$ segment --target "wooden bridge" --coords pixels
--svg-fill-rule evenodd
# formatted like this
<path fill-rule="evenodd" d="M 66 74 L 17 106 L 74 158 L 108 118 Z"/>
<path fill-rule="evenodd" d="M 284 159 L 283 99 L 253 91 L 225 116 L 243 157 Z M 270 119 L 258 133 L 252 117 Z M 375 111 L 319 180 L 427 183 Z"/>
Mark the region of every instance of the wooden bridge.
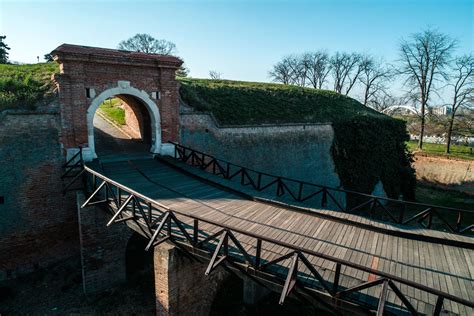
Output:
<path fill-rule="evenodd" d="M 213 158 L 177 145 L 176 158 L 140 159 L 102 163 L 96 162 L 85 165 L 79 160 L 68 164 L 68 171 L 84 165 L 75 178 L 85 175 L 90 194 L 83 207 L 94 204 L 105 204 L 111 212 L 110 224 L 124 222 L 150 240 L 147 250 L 165 241 L 173 243 L 187 255 L 196 260 L 208 259 L 209 263 L 206 274 L 212 273 L 216 267 L 223 266 L 245 274 L 260 284 L 269 281 L 282 285 L 280 304 L 292 293 L 315 300 L 334 313 L 338 313 L 338 302 L 347 302 L 359 308 L 377 311 L 378 316 L 384 313 L 441 315 L 445 314 L 474 315 L 474 240 L 460 234 L 472 232 L 472 224 L 461 221 L 472 214 L 461 211 L 452 224 L 440 215 L 443 210 L 425 206 L 421 212 L 407 217 L 394 216 L 387 203 L 374 199 L 357 209 L 366 208 L 372 212 L 383 207 L 396 222 L 383 222 L 377 218 L 317 208 L 305 207 L 301 198 L 291 203 L 278 197 L 291 191 L 290 186 L 281 181 L 273 182 L 278 188 L 274 198 L 255 188 L 257 181 L 248 171 L 233 172 Z M 454 233 L 431 229 L 436 215 L 442 219 L 437 222 L 448 225 Z M 335 198 L 328 189 L 319 194 L 327 195 L 321 202 Z M 258 183 L 262 187 L 271 182 L 263 183 L 260 176 Z M 234 172 L 240 181 L 231 181 Z M 418 229 L 408 224 L 419 224 Z"/>

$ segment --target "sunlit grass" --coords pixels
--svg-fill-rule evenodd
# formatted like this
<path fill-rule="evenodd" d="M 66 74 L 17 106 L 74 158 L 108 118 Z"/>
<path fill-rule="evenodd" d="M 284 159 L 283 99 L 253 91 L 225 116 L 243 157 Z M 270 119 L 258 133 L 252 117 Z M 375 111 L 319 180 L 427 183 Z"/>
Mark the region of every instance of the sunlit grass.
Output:
<path fill-rule="evenodd" d="M 58 64 L 54 63 L 40 63 L 36 64 L 27 64 L 23 65 L 5 64 L 0 64 L 0 110 L 7 109 L 33 109 L 40 101 L 48 101 L 50 96 L 53 94 L 54 85 L 51 80 L 51 75 L 59 70 Z"/>
<path fill-rule="evenodd" d="M 114 122 L 120 125 L 125 125 L 125 110 L 120 107 L 121 101 L 120 99 L 116 98 L 112 98 L 105 101 L 99 106 L 99 110 L 108 118 Z"/>
<path fill-rule="evenodd" d="M 429 155 L 454 157 L 456 158 L 469 159 L 474 160 L 474 148 L 472 147 L 461 145 L 450 145 L 450 154 L 445 154 L 446 144 L 436 144 L 423 142 L 423 148 L 422 152 Z M 407 144 L 410 151 L 415 152 L 420 152 L 418 148 L 418 141 L 409 141 Z"/>

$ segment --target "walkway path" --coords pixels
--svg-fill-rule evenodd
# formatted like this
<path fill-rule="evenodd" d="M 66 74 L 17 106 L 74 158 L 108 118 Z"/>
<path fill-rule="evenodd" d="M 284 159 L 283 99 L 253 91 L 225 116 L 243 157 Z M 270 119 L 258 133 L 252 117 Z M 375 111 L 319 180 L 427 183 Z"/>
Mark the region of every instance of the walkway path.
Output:
<path fill-rule="evenodd" d="M 118 128 L 108 122 L 97 113 L 94 117 L 94 131 L 96 152 L 99 158 L 104 161 L 118 157 L 121 159 L 127 159 L 151 157 L 150 151 L 150 145 L 136 139 L 130 139 L 130 137 Z"/>

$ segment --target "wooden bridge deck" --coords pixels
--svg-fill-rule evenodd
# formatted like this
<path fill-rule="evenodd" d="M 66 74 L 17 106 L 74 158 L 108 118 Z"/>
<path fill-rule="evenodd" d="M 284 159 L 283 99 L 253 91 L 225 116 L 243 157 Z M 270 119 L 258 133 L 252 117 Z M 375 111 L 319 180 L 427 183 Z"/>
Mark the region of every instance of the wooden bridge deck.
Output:
<path fill-rule="evenodd" d="M 104 163 L 100 172 L 106 176 L 158 202 L 183 213 L 200 216 L 245 230 L 297 245 L 306 249 L 323 253 L 405 278 L 469 300 L 474 302 L 474 250 L 399 237 L 381 233 L 315 215 L 296 211 L 266 203 L 253 201 L 180 172 L 161 162 L 151 159 Z M 401 291 L 408 296 L 417 310 L 432 314 L 436 301 L 436 297 L 412 288 L 401 285 Z M 375 280 L 375 276 L 345 266 L 342 271 L 341 286 L 346 287 L 354 286 L 369 280 Z M 326 279 L 332 279 L 335 272 L 335 264 L 317 257 L 309 257 L 311 263 L 315 265 Z M 262 257 L 268 261 L 288 253 L 288 249 L 275 245 L 267 245 L 263 243 Z M 451 313 L 463 315 L 474 315 L 473 309 L 446 300 L 443 309 Z M 363 290 L 365 300 L 377 299 L 380 292 L 380 287 Z M 242 237 L 241 242 L 249 253 L 255 253 L 255 243 Z M 401 302 L 390 289 L 388 299 L 391 307 L 401 306 Z M 217 232 L 220 228 L 209 225 L 202 225 L 201 229 L 206 236 Z M 309 275 L 308 271 L 301 267 L 299 276 Z M 191 220 L 184 217 L 178 219 L 191 225 Z M 282 269 L 290 263 L 282 261 Z"/>

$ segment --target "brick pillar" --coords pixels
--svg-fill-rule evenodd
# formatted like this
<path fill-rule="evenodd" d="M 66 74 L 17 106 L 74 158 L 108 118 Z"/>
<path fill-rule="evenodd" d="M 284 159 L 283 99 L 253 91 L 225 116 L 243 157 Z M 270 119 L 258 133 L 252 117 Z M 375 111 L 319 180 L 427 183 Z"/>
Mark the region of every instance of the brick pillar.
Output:
<path fill-rule="evenodd" d="M 156 300 L 156 314 L 161 316 L 190 315 L 196 316 L 203 315 L 209 315 L 214 298 L 216 293 L 228 274 L 220 267 L 207 276 L 204 273 L 207 267 L 207 263 L 199 263 L 186 257 L 173 245 L 169 243 L 164 243 L 155 248 L 154 253 L 155 286 Z"/>
<path fill-rule="evenodd" d="M 105 210 L 98 206 L 91 206 L 81 209 L 80 206 L 84 203 L 85 199 L 82 192 L 77 192 L 77 205 L 79 224 L 80 245 L 83 283 L 83 289 L 85 294 L 97 293 L 111 288 L 126 281 L 126 269 L 125 256 L 127 243 L 133 232 L 132 230 L 122 223 L 106 227 L 106 224 L 111 216 Z"/>

